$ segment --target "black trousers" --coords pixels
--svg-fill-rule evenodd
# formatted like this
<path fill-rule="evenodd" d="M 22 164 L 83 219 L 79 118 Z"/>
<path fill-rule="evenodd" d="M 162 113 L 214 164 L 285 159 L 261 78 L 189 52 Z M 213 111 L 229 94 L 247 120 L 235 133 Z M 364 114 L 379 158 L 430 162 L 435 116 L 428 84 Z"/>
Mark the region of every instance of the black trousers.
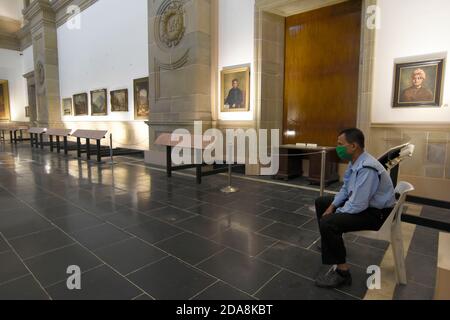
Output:
<path fill-rule="evenodd" d="M 392 211 L 392 209 L 381 209 L 370 208 L 358 214 L 354 214 L 336 213 L 323 217 L 324 213 L 331 205 L 335 197 L 321 197 L 316 200 L 316 211 L 320 229 L 321 237 L 322 262 L 326 265 L 346 264 L 346 250 L 342 236 L 344 233 L 369 230 L 374 231 L 379 231 Z"/>

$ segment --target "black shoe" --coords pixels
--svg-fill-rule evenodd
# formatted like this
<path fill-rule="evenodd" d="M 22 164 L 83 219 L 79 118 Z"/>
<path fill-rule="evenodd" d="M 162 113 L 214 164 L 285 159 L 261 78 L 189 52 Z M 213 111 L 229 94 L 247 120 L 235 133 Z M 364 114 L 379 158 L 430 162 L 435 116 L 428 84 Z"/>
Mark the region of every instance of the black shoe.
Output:
<path fill-rule="evenodd" d="M 330 270 L 330 271 L 322 275 L 317 278 L 315 283 L 317 287 L 324 288 L 331 288 L 329 289 L 338 288 L 344 286 L 351 286 L 352 284 L 352 278 L 350 272 L 346 272 L 348 273 L 344 276 L 342 275 L 337 271 L 333 270 Z"/>

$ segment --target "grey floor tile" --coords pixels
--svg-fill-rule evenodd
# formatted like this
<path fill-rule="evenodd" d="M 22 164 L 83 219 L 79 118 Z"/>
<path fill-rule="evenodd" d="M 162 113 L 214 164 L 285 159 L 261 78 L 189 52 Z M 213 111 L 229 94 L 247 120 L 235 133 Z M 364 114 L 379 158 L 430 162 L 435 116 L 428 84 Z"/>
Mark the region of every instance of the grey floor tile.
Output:
<path fill-rule="evenodd" d="M 125 230 L 128 232 L 152 244 L 156 243 L 174 236 L 184 232 L 180 229 L 163 222 L 152 219 L 146 223 L 131 227 Z"/>
<path fill-rule="evenodd" d="M 157 209 L 147 214 L 150 216 L 157 219 L 163 220 L 169 223 L 177 223 L 178 221 L 185 220 L 187 219 L 195 216 L 195 214 L 191 213 L 188 211 L 183 210 L 170 206 L 165 207 L 160 209 Z"/>
<path fill-rule="evenodd" d="M 206 218 L 198 216 L 181 222 L 176 225 L 181 228 L 185 229 L 195 234 L 199 235 L 203 237 L 209 238 L 215 235 L 220 232 L 227 230 L 230 226 L 227 222 L 221 221 L 216 221 Z"/>
<path fill-rule="evenodd" d="M 414 253 L 412 252 L 408 252 L 405 263 L 406 265 L 407 276 L 408 280 L 409 280 L 427 287 L 433 288 L 436 283 L 436 278 L 437 258 L 432 257 Z"/>
<path fill-rule="evenodd" d="M 230 284 L 249 294 L 253 294 L 255 292 L 276 274 L 280 269 L 271 265 L 228 249 L 197 266 L 201 269 L 225 282 Z"/>
<path fill-rule="evenodd" d="M 261 203 L 261 205 L 279 209 L 290 212 L 295 212 L 299 209 L 304 206 L 302 203 L 295 202 L 291 201 L 287 201 L 279 199 L 269 199 Z"/>
<path fill-rule="evenodd" d="M 261 231 L 260 232 L 261 234 L 295 245 L 305 248 L 307 248 L 320 238 L 320 234 L 305 229 L 301 229 L 284 224 L 276 223 Z"/>
<path fill-rule="evenodd" d="M 280 267 L 287 269 L 311 279 L 315 279 L 323 267 L 321 255 L 314 252 L 297 247 L 282 243 L 280 243 L 275 245 L 259 256 L 258 259 L 269 262 Z"/>
<path fill-rule="evenodd" d="M 92 215 L 88 214 L 80 214 L 82 215 L 69 216 L 57 219 L 52 222 L 66 232 L 70 234 L 86 229 L 98 226 L 104 224 L 104 222 L 98 218 Z"/>
<path fill-rule="evenodd" d="M 47 231 L 44 231 L 27 236 L 15 239 L 10 241 L 11 245 L 23 259 L 27 259 L 44 253 L 52 250 L 67 246 L 75 242 L 61 231 L 57 229 L 52 229 Z"/>
<path fill-rule="evenodd" d="M 372 265 L 380 265 L 383 259 L 385 254 L 385 250 L 382 250 L 346 241 L 345 245 L 347 250 L 347 262 L 365 268 Z"/>
<path fill-rule="evenodd" d="M 37 210 L 40 214 L 44 216 L 50 220 L 55 220 L 59 218 L 63 218 L 65 217 L 77 215 L 86 214 L 86 211 L 73 205 L 66 203 L 68 204 L 64 204 L 51 207 Z"/>
<path fill-rule="evenodd" d="M 22 211 L 9 211 L 8 215 L 2 215 L 1 220 L 0 228 L 0 232 L 8 239 L 10 239 L 49 229 L 52 228 L 51 224 L 47 221 L 34 212 L 29 209 L 25 209 L 27 212 L 22 214 Z"/>
<path fill-rule="evenodd" d="M 27 300 L 31 301 L 36 300 L 49 300 L 49 296 L 45 292 L 39 285 L 31 275 L 24 277 L 0 286 L 0 300 L 4 301 L 7 300 L 18 300 L 22 301 Z"/>
<path fill-rule="evenodd" d="M 173 258 L 169 257 L 159 262 L 138 271 L 128 276 L 131 281 L 135 283 L 153 297 L 158 300 L 186 300 L 192 297 L 197 293 L 203 290 L 215 282 L 215 279 L 184 264 Z"/>
<path fill-rule="evenodd" d="M 70 266 L 79 266 L 81 273 L 103 264 L 100 260 L 87 250 L 76 244 L 74 245 L 56 250 L 25 261 L 26 264 L 33 274 L 45 288 L 62 281 L 66 281 L 69 276 L 67 271 Z"/>
<path fill-rule="evenodd" d="M 416 300 L 433 300 L 434 298 L 435 292 L 434 288 L 429 288 L 413 282 L 409 282 L 406 286 L 404 285 L 398 285 L 396 288 L 393 299 L 396 300 L 409 300 L 407 301 Z"/>
<path fill-rule="evenodd" d="M 195 297 L 194 300 L 203 301 L 237 301 L 252 300 L 256 300 L 253 297 L 220 281 L 219 281 Z"/>
<path fill-rule="evenodd" d="M 220 206 L 208 204 L 204 204 L 190 209 L 188 210 L 200 216 L 206 217 L 217 220 L 227 217 L 231 215 L 236 212 L 235 210 Z"/>
<path fill-rule="evenodd" d="M 0 255 L 0 284 L 20 277 L 29 274 L 29 272 L 14 252 L 10 251 Z"/>
<path fill-rule="evenodd" d="M 276 240 L 259 235 L 249 230 L 232 228 L 218 234 L 211 239 L 223 245 L 234 249 L 244 253 L 251 256 L 256 256 L 265 250 L 276 242 Z"/>
<path fill-rule="evenodd" d="M 73 237 L 83 245 L 91 250 L 96 250 L 106 246 L 111 245 L 117 242 L 122 241 L 131 237 L 131 236 L 124 232 L 119 230 L 113 226 L 109 224 L 104 224 L 99 226 L 88 229 L 74 233 Z"/>
<path fill-rule="evenodd" d="M 277 209 L 273 209 L 265 213 L 260 216 L 261 217 L 273 220 L 273 221 L 280 222 L 298 227 L 303 225 L 312 219 L 310 217 L 295 213 L 293 213 Z"/>
<path fill-rule="evenodd" d="M 254 202 L 243 200 L 239 200 L 231 202 L 222 205 L 224 206 L 231 209 L 240 211 L 248 214 L 259 215 L 271 209 L 271 207 L 259 204 L 255 204 Z"/>
<path fill-rule="evenodd" d="M 55 300 L 130 300 L 143 293 L 137 287 L 121 276 L 106 266 L 103 266 L 87 272 L 81 275 L 81 290 L 68 290 L 66 282 L 65 282 L 46 288 L 50 295 Z"/>
<path fill-rule="evenodd" d="M 104 216 L 103 219 L 120 228 L 124 229 L 135 225 L 142 224 L 152 219 L 148 216 L 128 208 L 126 209 L 122 209 L 109 216 Z"/>
<path fill-rule="evenodd" d="M 255 232 L 260 230 L 272 224 L 273 222 L 272 220 L 253 215 L 238 211 L 238 212 L 234 214 L 222 219 L 223 225 L 226 225 L 232 228 L 239 229 L 250 230 Z"/>
<path fill-rule="evenodd" d="M 153 263 L 167 256 L 165 253 L 135 238 L 131 238 L 126 240 L 98 250 L 94 252 L 108 264 L 123 275 L 130 273 L 149 264 Z"/>
<path fill-rule="evenodd" d="M 261 291 L 256 294 L 257 297 L 262 300 L 355 300 L 349 296 L 335 290 L 323 289 L 316 287 L 313 281 L 304 278 L 287 271 L 283 271 L 279 274 L 267 284 L 264 287 Z"/>
<path fill-rule="evenodd" d="M 436 257 L 438 253 L 439 239 L 439 231 L 435 230 L 431 231 L 432 230 L 425 230 L 422 228 L 416 228 L 415 232 L 410 244 L 409 250 L 416 253 L 432 256 Z"/>
<path fill-rule="evenodd" d="M 189 264 L 194 265 L 204 260 L 223 249 L 223 247 L 217 244 L 190 233 L 184 233 L 175 237 L 159 243 L 156 245 L 161 249 L 186 262 Z"/>

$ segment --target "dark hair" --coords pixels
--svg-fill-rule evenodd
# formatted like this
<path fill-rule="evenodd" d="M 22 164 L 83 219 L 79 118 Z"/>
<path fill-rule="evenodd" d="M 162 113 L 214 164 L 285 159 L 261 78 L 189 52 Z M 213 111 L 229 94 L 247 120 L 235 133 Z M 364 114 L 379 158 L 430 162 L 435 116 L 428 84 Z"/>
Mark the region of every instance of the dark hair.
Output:
<path fill-rule="evenodd" d="M 239 80 L 238 79 L 234 79 L 233 78 L 232 83 L 237 82 L 239 83 Z"/>
<path fill-rule="evenodd" d="M 352 129 L 347 129 L 342 131 L 338 136 L 345 135 L 347 142 L 351 143 L 355 143 L 358 144 L 363 150 L 365 147 L 365 137 L 363 132 L 359 129 L 355 128 L 350 128 Z"/>

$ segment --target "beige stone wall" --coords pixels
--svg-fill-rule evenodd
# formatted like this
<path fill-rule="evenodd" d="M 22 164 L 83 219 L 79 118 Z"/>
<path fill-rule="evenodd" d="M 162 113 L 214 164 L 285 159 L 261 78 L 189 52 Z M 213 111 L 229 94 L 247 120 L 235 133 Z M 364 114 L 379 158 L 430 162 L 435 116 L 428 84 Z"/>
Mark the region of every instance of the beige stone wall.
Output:
<path fill-rule="evenodd" d="M 450 201 L 450 124 L 445 124 L 422 125 L 412 124 L 382 125 L 373 125 L 371 129 L 370 140 L 370 152 L 376 155 L 380 155 L 385 151 L 392 147 L 408 142 L 414 144 L 416 148 L 413 158 L 407 160 L 401 164 L 400 179 L 413 183 L 416 189 L 413 195 L 434 199 L 446 201 Z"/>

